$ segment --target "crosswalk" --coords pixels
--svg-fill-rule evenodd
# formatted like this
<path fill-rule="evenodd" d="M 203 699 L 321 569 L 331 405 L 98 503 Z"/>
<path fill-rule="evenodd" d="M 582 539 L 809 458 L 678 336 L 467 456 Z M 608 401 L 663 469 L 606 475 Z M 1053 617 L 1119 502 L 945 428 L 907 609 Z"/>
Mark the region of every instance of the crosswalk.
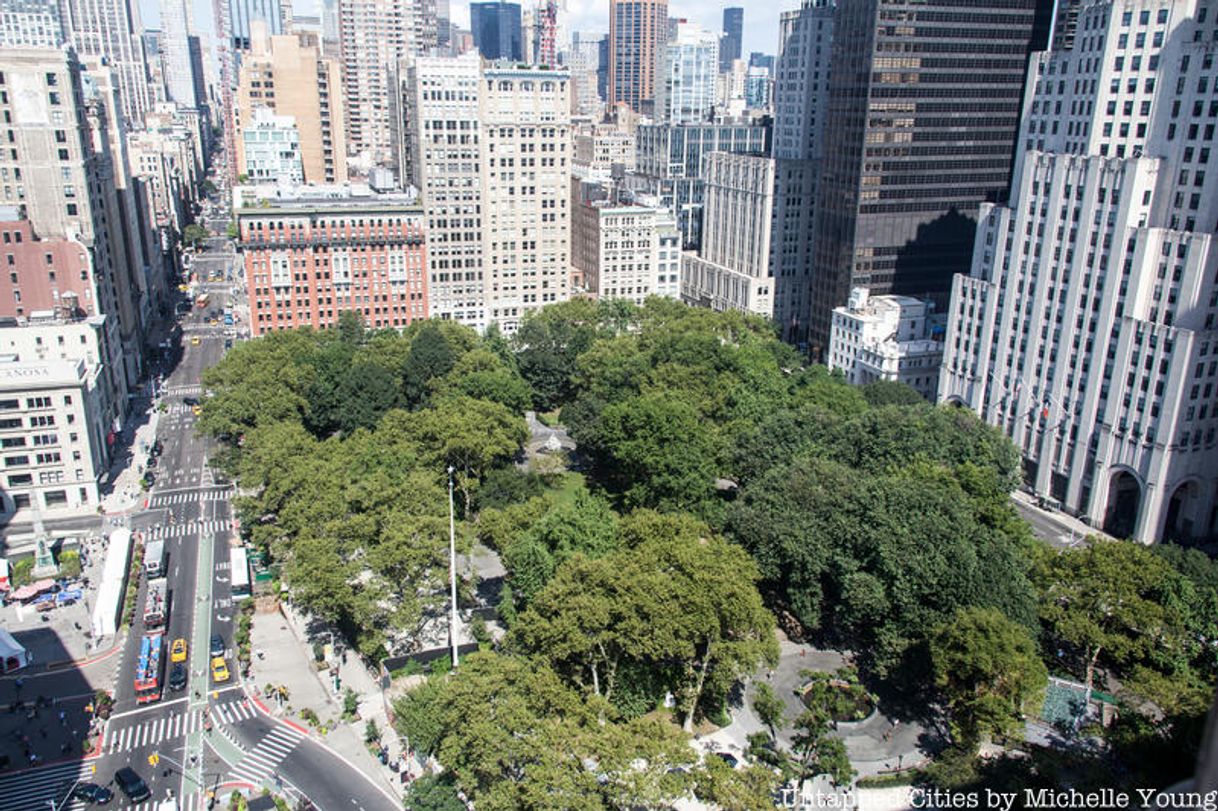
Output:
<path fill-rule="evenodd" d="M 231 488 L 221 487 L 214 489 L 208 489 L 162 494 L 155 494 L 150 501 L 149 508 L 154 509 L 163 507 L 208 501 L 223 501 L 228 499 L 232 493 Z"/>
<path fill-rule="evenodd" d="M 260 786 L 275 782 L 272 778 L 278 771 L 280 764 L 300 743 L 305 737 L 301 732 L 283 725 L 278 725 L 262 738 L 253 750 L 249 751 L 231 771 L 232 776 L 255 786 Z"/>
<path fill-rule="evenodd" d="M 49 807 L 49 801 L 61 802 L 76 780 L 92 780 L 91 763 L 82 761 L 75 761 L 34 770 L 0 775 L 0 811 L 29 811 L 33 809 Z M 75 811 L 84 807 L 82 802 L 74 801 L 62 807 Z"/>
<path fill-rule="evenodd" d="M 181 537 L 188 535 L 212 533 L 226 531 L 231 528 L 231 522 L 226 520 L 207 520 L 203 521 L 192 521 L 160 525 L 150 528 L 144 532 L 145 542 L 153 540 Z"/>
<path fill-rule="evenodd" d="M 203 388 L 201 385 L 177 385 L 168 387 L 164 389 L 165 393 L 174 396 L 179 396 L 198 395 L 202 394 Z"/>
<path fill-rule="evenodd" d="M 111 754 L 152 746 L 190 734 L 204 728 L 204 720 L 208 712 L 200 708 L 149 719 L 137 718 L 131 723 L 114 722 L 107 728 L 102 747 L 104 753 Z M 230 725 L 255 717 L 256 711 L 246 700 L 214 704 L 211 709 L 223 724 Z"/>

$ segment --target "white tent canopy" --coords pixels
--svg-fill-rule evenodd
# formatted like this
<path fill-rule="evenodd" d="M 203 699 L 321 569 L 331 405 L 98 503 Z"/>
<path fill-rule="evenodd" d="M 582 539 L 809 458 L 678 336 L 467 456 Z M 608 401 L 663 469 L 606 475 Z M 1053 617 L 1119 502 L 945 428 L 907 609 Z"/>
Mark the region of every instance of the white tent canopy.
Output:
<path fill-rule="evenodd" d="M 30 664 L 33 658 L 30 654 L 6 629 L 0 628 L 0 674 L 6 674 L 20 669 Z"/>

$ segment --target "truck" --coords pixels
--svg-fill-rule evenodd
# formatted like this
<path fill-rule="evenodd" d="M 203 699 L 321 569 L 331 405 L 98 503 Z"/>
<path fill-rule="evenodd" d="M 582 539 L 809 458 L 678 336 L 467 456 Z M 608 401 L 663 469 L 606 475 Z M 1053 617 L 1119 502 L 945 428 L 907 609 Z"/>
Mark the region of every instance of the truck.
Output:
<path fill-rule="evenodd" d="M 237 598 L 250 596 L 251 592 L 250 574 L 247 549 L 243 546 L 231 546 L 230 551 L 230 570 L 232 595 Z"/>
<path fill-rule="evenodd" d="M 159 633 L 150 633 L 142 637 L 134 678 L 134 690 L 137 703 L 143 704 L 161 700 L 161 678 L 163 635 Z"/>
<path fill-rule="evenodd" d="M 163 540 L 153 540 L 146 545 L 144 555 L 144 569 L 146 576 L 150 579 L 163 576 L 165 567 L 165 544 Z"/>
<path fill-rule="evenodd" d="M 145 630 L 157 629 L 164 625 L 168 615 L 168 607 L 167 580 L 163 577 L 148 580 L 145 601 L 145 605 L 143 617 Z"/>

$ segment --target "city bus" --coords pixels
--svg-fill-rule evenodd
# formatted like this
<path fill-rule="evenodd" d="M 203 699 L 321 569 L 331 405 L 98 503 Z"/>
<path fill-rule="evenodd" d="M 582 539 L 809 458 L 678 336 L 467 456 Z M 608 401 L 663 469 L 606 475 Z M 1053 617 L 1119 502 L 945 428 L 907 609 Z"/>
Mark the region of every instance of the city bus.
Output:
<path fill-rule="evenodd" d="M 247 551 L 244 546 L 232 546 L 230 553 L 230 561 L 231 589 L 233 597 L 245 597 L 251 595 L 251 584 Z"/>
<path fill-rule="evenodd" d="M 158 701 L 161 697 L 161 674 L 163 635 L 159 633 L 145 635 L 141 640 L 139 656 L 137 660 L 134 682 L 134 690 L 137 703 L 143 704 Z"/>

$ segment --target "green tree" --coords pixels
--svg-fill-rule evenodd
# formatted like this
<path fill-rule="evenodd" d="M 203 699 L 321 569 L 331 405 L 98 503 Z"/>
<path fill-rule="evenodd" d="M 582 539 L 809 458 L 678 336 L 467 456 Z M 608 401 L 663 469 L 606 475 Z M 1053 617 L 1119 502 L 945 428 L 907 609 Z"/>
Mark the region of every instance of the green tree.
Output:
<path fill-rule="evenodd" d="M 193 248 L 197 248 L 210 237 L 210 233 L 207 228 L 197 224 L 192 223 L 187 225 L 183 231 L 182 237 L 185 244 Z"/>
<path fill-rule="evenodd" d="M 546 307 L 542 310 L 527 315 L 513 339 L 520 372 L 532 388 L 534 407 L 541 411 L 549 411 L 567 402 L 571 398 L 572 379 L 578 357 L 590 347 L 600 332 L 600 317 L 597 304 L 589 299 L 578 298 Z"/>
<path fill-rule="evenodd" d="M 1168 563 L 1136 543 L 1090 539 L 1085 546 L 1043 554 L 1034 573 L 1041 592 L 1041 616 L 1053 639 L 1074 649 L 1089 690 L 1097 667 L 1103 660 L 1118 668 L 1128 668 L 1171 650 L 1177 650 L 1187 641 L 1181 637 L 1181 615 L 1166 606 L 1164 598 L 1178 576 Z"/>
<path fill-rule="evenodd" d="M 448 776 L 426 774 L 413 781 L 407 790 L 405 799 L 406 807 L 412 811 L 466 811 L 467 806 L 458 796 L 456 787 Z"/>
<path fill-rule="evenodd" d="M 752 706 L 759 720 L 769 729 L 771 738 L 775 738 L 778 730 L 785 726 L 784 714 L 785 710 L 785 704 L 769 684 L 762 682 L 754 686 Z"/>
<path fill-rule="evenodd" d="M 384 419 L 398 425 L 423 451 L 422 462 L 439 472 L 450 465 L 456 471 L 456 482 L 462 494 L 466 515 L 470 514 L 472 494 L 482 476 L 496 464 L 505 462 L 518 453 L 527 435 L 527 428 L 522 418 L 499 404 L 462 396 L 445 397 L 432 407 L 414 413 L 392 412 Z"/>
<path fill-rule="evenodd" d="M 623 495 L 628 507 L 656 507 L 666 509 L 694 509 L 703 504 L 715 490 L 715 471 L 712 429 L 700 418 L 696 410 L 681 398 L 665 393 L 644 395 L 605 407 L 601 417 L 601 443 L 605 453 L 603 465 L 607 477 Z"/>
<path fill-rule="evenodd" d="M 879 380 L 862 386 L 862 393 L 868 404 L 873 407 L 890 405 L 905 406 L 917 406 L 926 403 L 925 398 L 909 385 L 897 381 Z"/>
<path fill-rule="evenodd" d="M 442 677 L 432 677 L 407 692 L 393 702 L 395 730 L 407 740 L 414 751 L 425 757 L 433 756 L 438 748 L 444 728 L 443 711 L 444 682 Z"/>
<path fill-rule="evenodd" d="M 936 687 L 943 692 L 952 716 L 953 734 L 957 741 L 974 745 L 987 737 L 1020 735 L 1026 708 L 1041 695 L 1047 683 L 1047 670 L 1038 655 L 1034 641 L 1025 627 L 1008 619 L 993 608 L 960 608 L 949 621 L 939 626 L 930 638 L 930 649 Z"/>
<path fill-rule="evenodd" d="M 841 740 L 829 734 L 829 720 L 824 714 L 809 710 L 801 714 L 795 723 L 796 731 L 792 739 L 792 747 L 799 761 L 801 779 L 826 774 L 835 786 L 846 786 L 852 783 L 856 774 L 850 761 L 844 744 Z"/>
<path fill-rule="evenodd" d="M 501 358 L 488 349 L 479 348 L 468 352 L 456 362 L 451 370 L 442 377 L 433 379 L 431 385 L 436 393 L 442 395 L 455 394 L 500 403 L 513 412 L 522 414 L 531 405 L 531 393 L 528 385 L 512 367 L 505 364 Z"/>

